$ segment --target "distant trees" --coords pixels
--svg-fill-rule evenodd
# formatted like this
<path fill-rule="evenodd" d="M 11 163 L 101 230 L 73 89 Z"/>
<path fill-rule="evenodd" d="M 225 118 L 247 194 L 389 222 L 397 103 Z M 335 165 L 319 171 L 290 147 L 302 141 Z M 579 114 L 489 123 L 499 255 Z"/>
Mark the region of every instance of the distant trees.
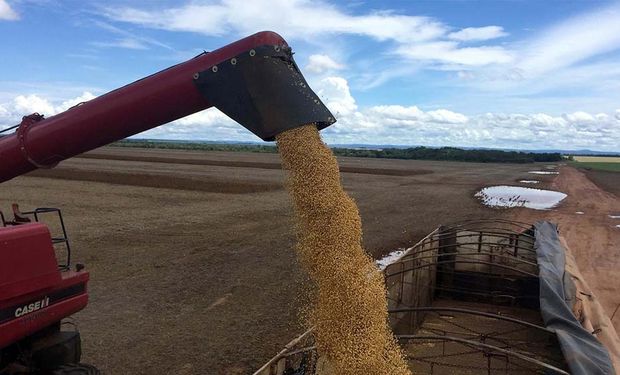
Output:
<path fill-rule="evenodd" d="M 452 147 L 431 148 L 427 147 L 414 147 L 410 148 L 393 148 L 377 149 L 355 148 L 331 148 L 337 156 L 402 159 L 435 160 L 492 163 L 521 163 L 544 162 L 555 162 L 564 160 L 561 153 L 539 153 L 482 149 L 463 149 Z M 277 147 L 270 145 L 242 144 L 223 144 L 177 141 L 133 140 L 127 139 L 113 144 L 113 146 L 170 149 L 177 149 L 211 151 L 233 151 L 244 152 L 277 153 Z"/>
<path fill-rule="evenodd" d="M 561 153 L 537 153 L 480 149 L 474 149 L 470 150 L 451 147 L 434 148 L 424 147 L 415 147 L 413 148 L 389 148 L 377 150 L 365 149 L 333 148 L 334 153 L 341 156 L 367 157 L 401 159 L 434 160 L 457 161 L 491 163 L 520 163 L 543 162 L 554 162 L 563 160 Z"/>
<path fill-rule="evenodd" d="M 210 151 L 222 151 L 245 152 L 272 153 L 277 153 L 277 148 L 273 145 L 243 144 L 225 144 L 200 142 L 182 141 L 170 141 L 148 140 L 143 140 L 125 139 L 114 143 L 110 146 L 123 147 L 154 148 L 159 149 L 172 149 Z"/>

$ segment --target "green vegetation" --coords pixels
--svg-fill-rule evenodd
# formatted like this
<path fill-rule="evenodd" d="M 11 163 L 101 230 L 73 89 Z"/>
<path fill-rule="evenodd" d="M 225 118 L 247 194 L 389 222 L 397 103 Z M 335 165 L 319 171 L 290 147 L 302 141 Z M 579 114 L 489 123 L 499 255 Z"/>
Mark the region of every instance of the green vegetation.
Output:
<path fill-rule="evenodd" d="M 620 163 L 616 162 L 572 162 L 571 165 L 575 167 L 580 168 L 591 170 L 598 170 L 614 172 L 620 172 Z"/>
<path fill-rule="evenodd" d="M 388 148 L 380 150 L 334 148 L 334 154 L 341 156 L 367 157 L 401 159 L 434 160 L 475 162 L 492 163 L 520 163 L 543 162 L 556 162 L 562 160 L 562 155 L 558 153 L 529 153 L 512 151 L 490 150 L 485 149 L 479 150 L 469 150 L 450 147 L 434 148 L 419 147 L 401 149 L 393 148 Z"/>
<path fill-rule="evenodd" d="M 176 142 L 152 140 L 137 140 L 125 139 L 111 144 L 111 146 L 120 147 L 132 147 L 145 148 L 168 149 L 187 150 L 210 151 L 222 151 L 245 152 L 272 153 L 278 153 L 275 145 L 236 144 L 222 144 L 212 143 L 190 142 Z"/>
<path fill-rule="evenodd" d="M 494 150 L 469 150 L 451 147 L 434 148 L 424 147 L 406 148 L 365 149 L 361 148 L 333 148 L 333 153 L 339 156 L 402 159 L 457 161 L 491 163 L 521 163 L 544 162 L 557 162 L 563 160 L 561 153 L 536 153 Z M 271 145 L 237 144 L 225 144 L 190 142 L 177 142 L 146 140 L 128 140 L 115 142 L 112 146 L 123 147 L 133 147 L 167 149 L 197 150 L 204 151 L 227 151 L 277 153 L 276 147 Z"/>
<path fill-rule="evenodd" d="M 617 155 L 577 155 L 572 158 L 571 165 L 575 167 L 590 170 L 597 170 L 613 172 L 620 172 L 620 157 Z"/>

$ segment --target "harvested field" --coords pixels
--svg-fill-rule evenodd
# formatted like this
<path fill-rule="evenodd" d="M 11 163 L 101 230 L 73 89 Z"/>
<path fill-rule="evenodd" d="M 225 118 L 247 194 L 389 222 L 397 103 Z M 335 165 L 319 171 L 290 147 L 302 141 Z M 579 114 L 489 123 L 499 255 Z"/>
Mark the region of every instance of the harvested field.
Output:
<path fill-rule="evenodd" d="M 585 162 L 589 163 L 591 162 L 612 163 L 620 163 L 620 157 L 604 156 L 574 156 L 574 160 L 581 163 L 581 162 Z"/>
<path fill-rule="evenodd" d="M 115 160 L 136 161 L 182 164 L 248 168 L 269 169 L 275 169 L 280 170 L 282 167 L 280 161 L 264 162 L 248 161 L 240 160 L 232 161 L 215 158 L 211 159 L 205 158 L 195 158 L 179 157 L 174 155 L 158 156 L 153 156 L 135 155 L 133 148 L 128 150 L 118 150 L 127 152 L 118 154 L 114 153 L 94 151 L 81 156 L 82 158 L 93 159 Z M 432 173 L 432 171 L 428 170 L 396 169 L 374 168 L 351 166 L 341 166 L 341 173 L 355 173 L 381 175 L 410 176 L 414 175 Z"/>
<path fill-rule="evenodd" d="M 84 261 L 91 272 L 91 304 L 75 318 L 82 331 L 84 360 L 95 364 L 110 374 L 141 374 L 164 373 L 187 374 L 247 374 L 270 358 L 302 330 L 298 323 L 297 310 L 303 302 L 297 299 L 303 279 L 295 260 L 292 211 L 283 187 L 284 175 L 280 169 L 206 164 L 211 161 L 280 165 L 279 155 L 273 154 L 238 153 L 105 148 L 93 152 L 98 155 L 113 155 L 108 158 L 75 158 L 62 163 L 57 169 L 17 178 L 1 185 L 0 208 L 7 210 L 11 202 L 19 202 L 24 209 L 39 206 L 62 207 L 77 261 Z M 510 215 L 509 211 L 485 208 L 473 196 L 478 189 L 490 184 L 514 184 L 516 179 L 528 179 L 532 165 L 487 164 L 354 158 L 341 158 L 341 169 L 362 170 L 366 173 L 343 172 L 343 187 L 357 201 L 363 222 L 364 245 L 375 258 L 414 243 L 441 223 Z M 536 176 L 542 181 L 537 187 L 545 188 L 556 176 Z M 202 160 L 206 162 L 186 163 L 170 160 L 175 158 Z M 137 160 L 114 160 L 114 155 L 135 156 Z M 145 161 L 145 158 L 165 158 L 166 162 Z M 388 173 L 367 173 L 374 170 Z"/>
<path fill-rule="evenodd" d="M 589 179 L 602 189 L 606 191 L 610 192 L 614 194 L 620 198 L 620 172 L 615 172 L 599 170 L 587 170 L 583 171 L 587 177 Z"/>

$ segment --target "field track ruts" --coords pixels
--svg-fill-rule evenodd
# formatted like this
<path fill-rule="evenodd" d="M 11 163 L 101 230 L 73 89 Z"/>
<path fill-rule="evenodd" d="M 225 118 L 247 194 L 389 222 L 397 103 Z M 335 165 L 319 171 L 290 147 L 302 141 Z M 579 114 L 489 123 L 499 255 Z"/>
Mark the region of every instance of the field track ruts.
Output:
<path fill-rule="evenodd" d="M 51 178 L 66 180 L 100 182 L 123 185 L 199 191 L 227 194 L 248 194 L 265 192 L 279 190 L 283 189 L 283 185 L 278 183 L 268 183 L 250 182 L 227 180 L 219 178 L 206 181 L 178 176 L 162 175 L 158 175 L 150 173 L 125 173 L 121 172 L 81 170 L 72 168 L 57 168 L 55 169 L 42 169 L 31 172 L 28 176 Z"/>
<path fill-rule="evenodd" d="M 282 169 L 281 164 L 272 162 L 240 161 L 214 160 L 204 159 L 185 159 L 169 157 L 148 156 L 132 155 L 133 156 L 105 154 L 106 155 L 90 153 L 81 155 L 77 158 L 131 161 L 182 164 L 217 166 L 246 168 L 269 169 Z M 375 168 L 340 166 L 340 173 L 351 173 L 394 176 L 411 176 L 434 173 L 430 170 L 416 169 L 391 169 Z"/>

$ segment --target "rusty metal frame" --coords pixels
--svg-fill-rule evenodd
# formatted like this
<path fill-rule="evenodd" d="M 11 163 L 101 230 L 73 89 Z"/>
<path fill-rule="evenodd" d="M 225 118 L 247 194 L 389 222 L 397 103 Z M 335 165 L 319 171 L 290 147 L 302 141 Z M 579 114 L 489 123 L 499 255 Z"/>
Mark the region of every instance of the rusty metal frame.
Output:
<path fill-rule="evenodd" d="M 494 224 L 505 224 L 522 229 L 525 231 L 532 230 L 532 224 L 524 222 L 512 220 L 497 218 L 499 219 L 484 219 L 468 220 L 462 221 L 452 224 L 443 226 L 443 228 L 449 229 L 453 229 L 465 227 L 473 227 L 474 225 L 491 223 Z M 510 230 L 505 228 L 503 229 Z"/>
<path fill-rule="evenodd" d="M 569 373 L 561 369 L 518 352 L 475 341 L 452 336 L 416 335 L 396 335 L 397 339 L 402 340 L 413 340 L 436 341 L 448 341 L 462 344 L 473 349 L 476 348 L 481 352 L 486 354 L 488 351 L 500 353 L 504 355 L 514 357 L 524 361 L 552 371 L 557 374 L 565 375 L 569 375 Z M 415 357 L 411 357 L 407 357 L 415 361 Z M 489 372 L 490 370 L 490 361 L 489 363 Z"/>
<path fill-rule="evenodd" d="M 538 325 L 519 319 L 502 315 L 490 313 L 469 309 L 462 308 L 438 307 L 426 306 L 428 307 L 422 307 L 402 308 L 389 310 L 388 313 L 395 313 L 417 311 L 424 311 L 437 312 L 442 311 L 460 313 L 480 316 L 498 320 L 502 320 L 521 325 L 542 331 L 546 333 L 555 334 L 554 331 L 542 326 Z"/>
<path fill-rule="evenodd" d="M 395 263 L 416 260 L 426 259 L 439 257 L 452 255 L 461 256 L 473 256 L 486 255 L 500 258 L 505 259 L 509 259 L 518 262 L 526 264 L 537 268 L 537 263 L 528 260 L 524 257 L 520 257 L 512 255 L 501 254 L 490 252 L 475 251 L 473 252 L 458 252 L 444 253 L 433 255 L 417 256 L 418 254 L 422 254 L 438 249 L 447 247 L 449 246 L 440 246 L 424 250 L 411 255 L 410 257 L 403 256 Z M 466 247 L 465 250 L 473 250 L 473 249 Z"/>
<path fill-rule="evenodd" d="M 518 272 L 531 277 L 538 278 L 540 275 L 535 274 L 513 267 L 497 263 L 483 261 L 465 260 L 451 260 L 449 261 L 439 261 L 431 263 L 427 263 L 410 268 L 390 274 L 387 274 L 386 277 L 389 277 L 401 274 L 407 272 L 435 265 L 450 264 L 483 264 L 495 267 L 498 267 Z"/>

